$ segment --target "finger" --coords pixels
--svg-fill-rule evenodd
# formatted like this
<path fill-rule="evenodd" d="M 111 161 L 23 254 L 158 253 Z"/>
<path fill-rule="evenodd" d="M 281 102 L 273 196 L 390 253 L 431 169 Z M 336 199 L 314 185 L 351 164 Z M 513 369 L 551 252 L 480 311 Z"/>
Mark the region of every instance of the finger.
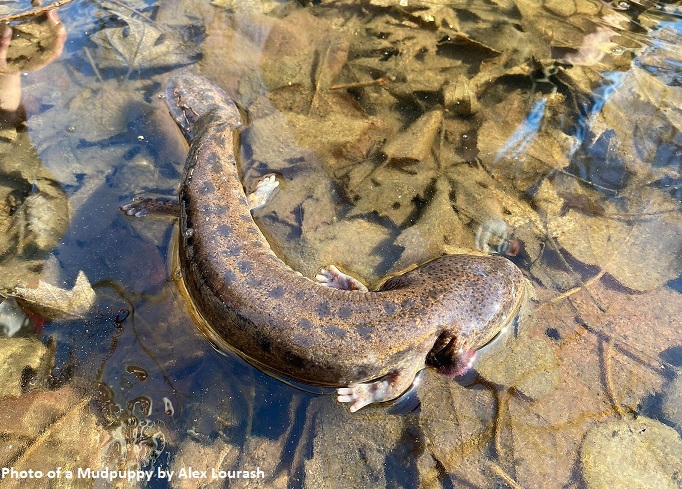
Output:
<path fill-rule="evenodd" d="M 45 56 L 36 59 L 34 64 L 30 64 L 22 68 L 27 71 L 36 71 L 44 67 L 61 56 L 67 36 L 67 32 L 63 24 L 61 23 L 57 13 L 57 9 L 54 9 L 47 12 L 47 19 L 54 32 L 54 40 L 50 49 L 46 51 Z"/>
<path fill-rule="evenodd" d="M 0 33 L 0 68 L 3 68 L 7 66 L 7 56 L 13 32 L 11 27 L 6 25 L 2 26 L 2 30 Z"/>
<path fill-rule="evenodd" d="M 47 17 L 49 24 L 53 27 L 55 34 L 55 40 L 53 46 L 54 55 L 51 59 L 55 59 L 61 56 L 65 42 L 67 38 L 67 33 L 66 29 L 59 19 L 58 12 L 57 8 L 49 11 L 48 10 Z"/>

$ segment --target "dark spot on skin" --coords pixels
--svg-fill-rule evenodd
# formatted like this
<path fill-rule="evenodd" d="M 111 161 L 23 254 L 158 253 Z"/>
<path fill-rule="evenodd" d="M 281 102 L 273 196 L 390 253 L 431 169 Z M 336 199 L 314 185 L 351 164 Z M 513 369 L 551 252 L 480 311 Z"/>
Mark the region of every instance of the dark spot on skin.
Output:
<path fill-rule="evenodd" d="M 217 227 L 214 233 L 214 236 L 227 236 L 231 235 L 233 231 L 232 227 L 226 224 L 221 224 L 221 225 Z"/>
<path fill-rule="evenodd" d="M 241 221 L 243 222 L 250 223 L 252 222 L 252 218 L 249 216 L 245 215 L 241 215 L 240 218 Z"/>
<path fill-rule="evenodd" d="M 298 355 L 289 352 L 285 352 L 283 356 L 285 361 L 291 366 L 295 368 L 301 368 L 305 367 L 306 363 L 305 359 L 304 359 Z"/>
<path fill-rule="evenodd" d="M 406 309 L 411 307 L 414 306 L 415 302 L 413 298 L 407 298 L 409 299 L 405 299 L 401 304 L 402 308 Z"/>
<path fill-rule="evenodd" d="M 678 367 L 682 367 L 682 346 L 672 346 L 660 353 L 660 358 L 666 362 Z"/>
<path fill-rule="evenodd" d="M 403 351 L 397 352 L 391 355 L 386 363 L 387 364 L 392 365 L 396 365 L 400 364 L 407 358 L 412 354 L 412 352 L 408 350 L 409 351 Z"/>
<path fill-rule="evenodd" d="M 354 374 L 356 378 L 361 379 L 367 379 L 369 376 L 372 369 L 371 367 L 365 366 L 361 366 L 357 367 Z"/>
<path fill-rule="evenodd" d="M 357 333 L 361 336 L 366 339 L 370 339 L 375 329 L 376 328 L 364 326 L 358 326 L 356 329 Z"/>
<path fill-rule="evenodd" d="M 217 174 L 221 173 L 223 169 L 222 164 L 222 159 L 217 151 L 212 151 L 206 155 L 205 160 L 206 164 L 210 167 L 212 172 Z"/>
<path fill-rule="evenodd" d="M 554 340 L 560 340 L 561 336 L 559 332 L 556 328 L 547 328 L 546 331 L 546 335 L 550 338 Z"/>
<path fill-rule="evenodd" d="M 258 343 L 262 351 L 269 353 L 271 352 L 271 345 L 270 341 L 265 338 L 258 338 Z"/>
<path fill-rule="evenodd" d="M 342 306 L 339 310 L 338 316 L 342 319 L 346 320 L 351 318 L 353 315 L 352 309 L 348 306 Z"/>
<path fill-rule="evenodd" d="M 260 234 L 260 231 L 257 229 L 253 227 L 249 227 L 247 230 L 248 233 L 253 234 Z"/>
<path fill-rule="evenodd" d="M 331 336 L 332 336 L 340 338 L 345 338 L 346 336 L 346 332 L 344 329 L 334 326 L 329 326 L 325 328 L 325 333 Z"/>
<path fill-rule="evenodd" d="M 301 301 L 305 299 L 305 295 L 306 297 L 305 291 L 301 290 L 297 290 L 294 295 L 295 299 L 299 301 Z"/>
<path fill-rule="evenodd" d="M 253 263 L 245 260 L 239 262 L 237 266 L 238 266 L 239 271 L 243 273 L 247 273 L 253 270 Z"/>
<path fill-rule="evenodd" d="M 268 295 L 272 298 L 278 299 L 283 297 L 285 291 L 283 286 L 279 285 L 269 291 Z"/>
<path fill-rule="evenodd" d="M 316 308 L 318 316 L 322 318 L 326 317 L 330 315 L 330 310 L 328 302 L 324 301 L 318 304 Z"/>
<path fill-rule="evenodd" d="M 387 315 L 392 315 L 394 314 L 396 309 L 396 305 L 390 302 L 384 301 L 382 305 L 383 305 L 384 310 Z"/>
<path fill-rule="evenodd" d="M 255 289 L 260 289 L 261 284 L 260 280 L 252 275 L 249 275 L 246 279 L 247 284 L 251 287 Z"/>
<path fill-rule="evenodd" d="M 311 321 L 305 318 L 303 318 L 299 320 L 299 326 L 303 329 L 307 330 L 312 329 L 313 325 Z"/>
<path fill-rule="evenodd" d="M 221 205 L 213 208 L 213 214 L 219 216 L 224 216 L 226 213 L 227 215 L 228 210 L 226 206 Z"/>
<path fill-rule="evenodd" d="M 224 276 L 223 278 L 225 283 L 228 284 L 235 282 L 237 278 L 236 274 L 231 270 L 227 269 L 228 270 L 225 270 Z"/>
<path fill-rule="evenodd" d="M 215 186 L 209 181 L 204 181 L 202 185 L 202 190 L 203 194 L 211 194 L 215 192 Z"/>
<path fill-rule="evenodd" d="M 435 300 L 439 298 L 440 297 L 440 293 L 436 290 L 429 290 L 428 295 L 428 297 Z"/>
<path fill-rule="evenodd" d="M 223 253 L 224 256 L 233 257 L 240 255 L 243 249 L 243 247 L 239 246 L 233 246 L 233 247 L 226 249 Z"/>

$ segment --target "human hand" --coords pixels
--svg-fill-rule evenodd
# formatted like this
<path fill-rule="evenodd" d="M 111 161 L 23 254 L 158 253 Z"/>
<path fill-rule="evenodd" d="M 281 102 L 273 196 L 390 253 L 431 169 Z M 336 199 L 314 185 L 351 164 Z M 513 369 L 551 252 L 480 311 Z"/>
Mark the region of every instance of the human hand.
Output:
<path fill-rule="evenodd" d="M 61 56 L 67 36 L 67 31 L 58 16 L 57 9 L 46 12 L 48 30 L 44 28 L 42 23 L 33 22 L 24 24 L 20 32 L 26 30 L 31 32 L 32 38 L 30 42 L 21 42 L 17 39 L 16 51 L 10 51 L 14 33 L 13 28 L 7 25 L 2 26 L 0 33 L 0 74 L 8 74 L 39 70 Z"/>

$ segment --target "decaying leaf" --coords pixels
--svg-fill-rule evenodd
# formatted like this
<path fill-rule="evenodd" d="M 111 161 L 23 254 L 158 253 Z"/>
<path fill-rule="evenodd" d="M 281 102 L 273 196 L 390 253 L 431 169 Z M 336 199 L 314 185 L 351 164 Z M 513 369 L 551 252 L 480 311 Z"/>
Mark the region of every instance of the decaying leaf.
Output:
<path fill-rule="evenodd" d="M 98 45 L 100 50 L 98 62 L 100 68 L 127 68 L 135 70 L 165 67 L 174 67 L 187 61 L 187 55 L 181 50 L 177 41 L 171 34 L 163 32 L 146 20 L 141 20 L 131 17 L 125 17 L 126 26 L 121 27 L 109 27 L 97 32 L 89 38 Z"/>
<path fill-rule="evenodd" d="M 139 93 L 149 87 L 149 81 L 127 81 L 124 85 L 113 79 L 111 79 L 95 87 L 82 90 L 71 99 L 68 110 L 69 114 L 79 114 L 69 121 L 75 131 L 75 135 L 80 139 L 91 142 L 102 141 L 119 134 L 125 130 L 127 122 L 126 118 L 131 101 L 139 98 Z"/>
<path fill-rule="evenodd" d="M 559 380 L 558 359 L 546 340 L 540 337 L 532 337 L 527 334 L 522 334 L 516 339 L 509 333 L 507 341 L 504 341 L 504 345 L 494 345 L 496 351 L 482 355 L 481 360 L 477 362 L 476 369 L 483 377 L 498 385 L 512 387 L 529 399 L 536 400 L 550 393 L 557 387 Z"/>
<path fill-rule="evenodd" d="M 484 388 L 466 388 L 427 369 L 420 392 L 421 408 L 419 420 L 427 450 L 452 479 L 456 480 L 460 477 L 485 485 L 486 478 L 482 470 L 485 450 L 494 439 L 495 410 L 493 393 Z"/>
<path fill-rule="evenodd" d="M 559 102 L 555 99 L 552 103 L 543 98 L 534 102 L 526 99 L 519 93 L 512 93 L 507 99 L 491 109 L 479 131 L 478 138 L 483 164 L 497 178 L 522 192 L 528 189 L 554 170 L 566 168 L 569 164 L 568 154 L 575 143 L 575 139 L 549 123 L 546 119 L 558 116 L 549 108 Z"/>
<path fill-rule="evenodd" d="M 639 204 L 635 204 L 641 211 L 632 214 L 633 218 L 623 218 L 618 215 L 606 216 L 590 216 L 571 210 L 551 222 L 551 232 L 557 238 L 557 242 L 584 263 L 597 265 L 615 278 L 622 284 L 634 290 L 649 290 L 677 277 L 682 273 L 682 220 L 678 213 L 674 212 L 675 204 L 670 200 L 657 198 L 658 193 L 653 192 Z"/>
<path fill-rule="evenodd" d="M 435 185 L 435 194 L 428 204 L 421 218 L 416 224 L 405 229 L 396 239 L 396 244 L 402 246 L 404 250 L 400 258 L 393 267 L 394 271 L 401 270 L 413 265 L 421 263 L 433 257 L 446 253 L 454 254 L 471 252 L 475 248 L 473 234 L 466 227 L 453 208 L 453 204 L 450 198 L 451 187 L 447 179 L 438 179 Z"/>
<path fill-rule="evenodd" d="M 6 53 L 6 58 L 4 61 L 7 67 L 3 67 L 3 73 L 13 72 L 17 72 L 23 69 L 30 69 L 30 66 L 38 66 L 43 65 L 54 57 L 54 49 L 56 37 L 55 31 L 45 17 L 39 18 L 33 18 L 24 19 L 24 23 L 12 25 L 13 34 L 10 46 Z"/>
<path fill-rule="evenodd" d="M 305 488 L 337 488 L 339 481 L 353 481 L 353 485 L 359 487 L 368 487 L 373 486 L 386 487 L 386 467 L 390 462 L 391 451 L 401 438 L 403 423 L 401 417 L 386 415 L 381 409 L 360 411 L 354 415 L 349 414 L 344 408 L 333 403 L 329 397 L 317 398 L 311 405 L 309 413 L 315 421 L 312 428 L 315 434 L 312 444 L 312 457 L 305 461 Z"/>
<path fill-rule="evenodd" d="M 34 371 L 42 370 L 41 365 L 45 362 L 50 362 L 47 347 L 38 341 L 26 338 L 2 338 L 0 341 L 0 380 L 0 397 L 18 396 L 23 392 L 22 383 L 22 378 L 25 368 L 29 367 Z"/>
<path fill-rule="evenodd" d="M 583 441 L 580 456 L 583 477 L 588 489 L 610 489 L 616 487 L 625 487 L 636 489 L 658 488 L 663 489 L 677 489 L 680 483 L 679 470 L 682 465 L 682 439 L 675 430 L 655 420 L 643 417 L 631 420 L 618 420 L 599 424 L 590 430 Z"/>
<path fill-rule="evenodd" d="M 39 281 L 38 288 L 17 287 L 15 291 L 17 299 L 21 302 L 26 303 L 28 307 L 49 320 L 81 318 L 90 310 L 97 297 L 84 272 L 80 271 L 72 289 L 64 289 Z"/>
<path fill-rule="evenodd" d="M 443 114 L 442 110 L 433 110 L 423 115 L 406 129 L 386 142 L 382 150 L 388 162 L 399 165 L 422 162 L 427 161 L 431 155 L 436 135 L 439 133 L 442 122 Z"/>
<path fill-rule="evenodd" d="M 98 469 L 102 466 L 100 455 L 100 438 L 106 436 L 90 409 L 89 399 L 81 397 L 73 388 L 66 387 L 56 391 L 34 391 L 20 396 L 0 399 L 0 429 L 7 441 L 0 446 L 0 460 L 3 466 L 12 467 L 16 470 L 53 470 L 57 467 L 76 472 L 78 467 Z M 81 488 L 89 487 L 92 481 L 87 479 L 78 480 L 75 476 L 69 483 L 74 483 L 72 487 Z M 3 482 L 3 487 L 22 487 L 25 482 L 20 479 L 8 479 Z"/>

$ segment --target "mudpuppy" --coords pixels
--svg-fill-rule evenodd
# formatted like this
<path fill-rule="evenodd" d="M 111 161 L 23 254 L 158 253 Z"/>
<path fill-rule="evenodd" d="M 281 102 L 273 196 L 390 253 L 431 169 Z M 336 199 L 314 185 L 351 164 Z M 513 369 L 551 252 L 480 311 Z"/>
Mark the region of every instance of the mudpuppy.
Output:
<path fill-rule="evenodd" d="M 520 270 L 511 261 L 499 256 L 447 255 L 428 261 L 403 274 L 386 280 L 377 291 L 368 291 L 361 283 L 331 266 L 323 269 L 313 281 L 290 268 L 273 251 L 251 216 L 251 209 L 263 203 L 278 184 L 273 175 L 265 176 L 254 193 L 247 196 L 239 175 L 236 152 L 242 120 L 239 110 L 228 95 L 204 77 L 184 73 L 169 80 L 166 90 L 168 107 L 191 145 L 179 194 L 180 232 L 180 265 L 187 290 L 213 334 L 256 365 L 301 382 L 337 388 L 339 402 L 350 403 L 351 412 L 370 404 L 396 399 L 411 386 L 418 372 L 429 366 L 450 377 L 464 373 L 471 365 L 476 351 L 488 343 L 517 316 L 526 296 L 526 282 Z M 129 213 L 136 213 L 134 208 L 123 208 Z"/>

